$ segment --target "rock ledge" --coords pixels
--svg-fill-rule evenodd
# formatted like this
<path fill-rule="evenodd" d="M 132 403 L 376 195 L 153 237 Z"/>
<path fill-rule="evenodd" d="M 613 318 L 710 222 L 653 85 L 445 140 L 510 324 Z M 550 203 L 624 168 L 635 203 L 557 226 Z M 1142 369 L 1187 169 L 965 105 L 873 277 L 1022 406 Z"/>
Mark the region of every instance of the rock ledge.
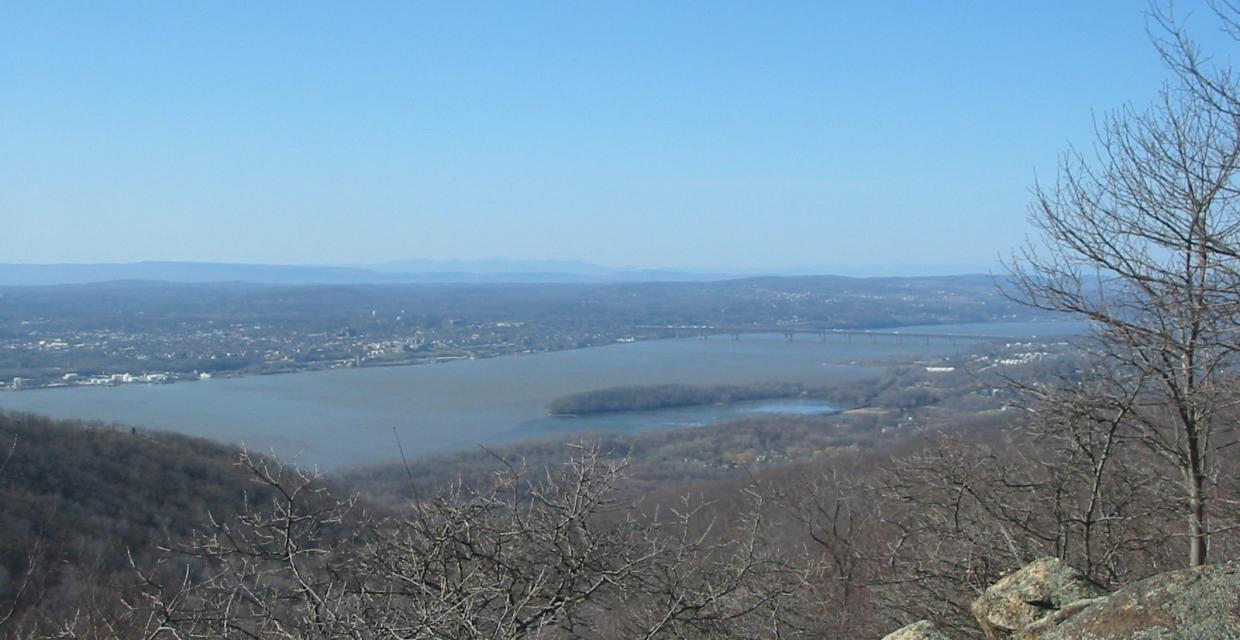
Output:
<path fill-rule="evenodd" d="M 973 610 L 988 638 L 995 640 L 1176 640 L 1240 639 L 1240 561 L 1168 572 L 1136 582 L 1108 595 L 1104 588 L 1069 566 L 1055 559 L 1047 558 L 1036 561 L 991 586 L 973 603 Z M 921 621 L 886 636 L 883 640 L 952 640 L 930 621 Z"/>

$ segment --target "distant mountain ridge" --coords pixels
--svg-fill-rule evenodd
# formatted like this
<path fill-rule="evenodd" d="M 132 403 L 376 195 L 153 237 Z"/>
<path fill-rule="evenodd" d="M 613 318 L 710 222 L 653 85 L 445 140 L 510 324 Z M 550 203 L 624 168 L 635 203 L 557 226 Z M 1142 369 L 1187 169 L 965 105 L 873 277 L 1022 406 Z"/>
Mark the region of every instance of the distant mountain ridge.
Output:
<path fill-rule="evenodd" d="M 263 284 L 390 284 L 413 283 L 550 283 L 646 281 L 705 281 L 729 279 L 737 276 L 730 274 L 715 274 L 657 270 L 639 271 L 607 271 L 591 273 L 516 270 L 503 272 L 459 271 L 382 271 L 377 269 L 349 266 L 319 266 L 151 261 L 128 263 L 62 264 L 24 264 L 0 263 L 0 286 L 40 286 L 138 280 L 185 283 L 240 282 Z M 389 263 L 387 268 L 398 268 L 398 263 Z"/>
<path fill-rule="evenodd" d="M 385 273 L 415 274 L 436 273 L 503 274 L 566 274 L 604 276 L 619 272 L 634 271 L 630 269 L 611 267 L 579 261 L 551 260 L 520 260 L 498 259 L 476 260 L 452 260 L 408 259 L 367 264 L 361 263 L 349 266 Z"/>
<path fill-rule="evenodd" d="M 236 282 L 289 285 L 313 284 L 510 283 L 575 283 L 716 281 L 761 276 L 817 275 L 830 273 L 857 277 L 936 276 L 986 272 L 986 269 L 969 269 L 963 264 L 958 271 L 942 267 L 878 267 L 831 270 L 806 267 L 776 270 L 755 270 L 751 269 L 699 271 L 667 269 L 636 269 L 614 268 L 582 262 L 490 260 L 455 261 L 407 260 L 366 265 L 328 266 L 166 261 L 148 261 L 125 263 L 90 263 L 34 264 L 0 263 L 0 286 L 45 286 L 133 280 L 184 283 Z"/>

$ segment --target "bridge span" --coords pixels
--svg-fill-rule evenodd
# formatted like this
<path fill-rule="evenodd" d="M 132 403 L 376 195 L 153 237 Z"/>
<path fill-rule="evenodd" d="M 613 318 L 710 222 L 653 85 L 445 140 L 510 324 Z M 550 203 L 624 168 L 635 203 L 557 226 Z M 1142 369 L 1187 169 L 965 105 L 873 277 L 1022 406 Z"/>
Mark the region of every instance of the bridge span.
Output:
<path fill-rule="evenodd" d="M 692 336 L 729 335 L 734 340 L 739 340 L 743 334 L 782 334 L 787 341 L 792 341 L 796 335 L 815 335 L 821 343 L 835 337 L 848 343 L 857 342 L 900 344 L 907 340 L 929 344 L 933 342 L 955 344 L 959 342 L 1013 342 L 1028 341 L 1030 337 L 926 331 L 911 332 L 885 329 L 868 330 L 862 329 L 823 329 L 799 327 L 750 325 L 734 326 L 691 325 L 645 325 L 638 328 L 671 331 L 678 336 Z"/>

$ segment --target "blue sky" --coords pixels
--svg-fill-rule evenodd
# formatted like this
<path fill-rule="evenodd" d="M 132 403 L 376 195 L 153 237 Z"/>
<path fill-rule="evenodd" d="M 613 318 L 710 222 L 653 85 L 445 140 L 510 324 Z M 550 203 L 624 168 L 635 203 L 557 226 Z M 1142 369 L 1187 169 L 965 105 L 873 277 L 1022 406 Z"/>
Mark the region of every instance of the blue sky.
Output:
<path fill-rule="evenodd" d="M 1067 144 L 1088 145 L 1093 114 L 1152 98 L 1165 74 L 1146 38 L 1143 2 L 871 2 L 239 3 L 222 2 L 72 3 L 0 2 L 0 262 L 179 260 L 291 263 L 361 263 L 403 259 L 560 259 L 639 267 L 768 268 L 790 265 L 988 265 L 1024 238 L 1029 190 L 1035 175 L 1049 176 Z M 1212 51 L 1227 52 L 1203 6 L 1180 1 Z"/>

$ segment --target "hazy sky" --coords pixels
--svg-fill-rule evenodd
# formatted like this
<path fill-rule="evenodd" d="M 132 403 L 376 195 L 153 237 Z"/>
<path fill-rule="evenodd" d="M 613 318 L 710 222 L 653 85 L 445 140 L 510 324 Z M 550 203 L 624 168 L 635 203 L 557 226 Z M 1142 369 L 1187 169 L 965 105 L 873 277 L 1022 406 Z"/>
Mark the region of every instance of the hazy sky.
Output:
<path fill-rule="evenodd" d="M 771 267 L 796 264 L 988 264 L 1026 235 L 1025 209 L 1035 172 L 1048 177 L 1069 141 L 1088 146 L 1092 113 L 1149 100 L 1165 75 L 1146 38 L 1143 2 L 715 2 L 395 3 L 57 2 L 0 2 L 0 262 L 187 260 L 295 263 L 353 263 L 405 259 L 563 259 L 642 267 Z M 1177 11 L 1194 11 L 1204 39 L 1215 41 L 1207 11 L 1194 2 L 1177 2 Z"/>

